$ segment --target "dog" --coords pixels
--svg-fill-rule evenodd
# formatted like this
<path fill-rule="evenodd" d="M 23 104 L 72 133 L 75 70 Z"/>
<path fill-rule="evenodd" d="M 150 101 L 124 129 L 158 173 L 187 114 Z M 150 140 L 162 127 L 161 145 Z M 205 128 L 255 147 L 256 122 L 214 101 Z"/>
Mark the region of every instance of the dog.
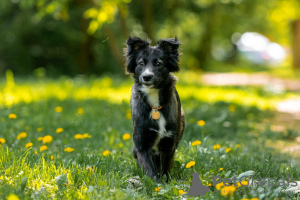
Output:
<path fill-rule="evenodd" d="M 141 39 L 137 37 L 130 37 L 126 42 L 127 48 L 125 48 L 126 66 L 125 65 L 127 74 L 133 74 L 134 82 L 132 89 L 132 93 L 130 101 L 133 124 L 133 141 L 134 145 L 132 151 L 138 165 L 142 172 L 152 179 L 160 182 L 163 175 L 166 175 L 166 181 L 169 181 L 169 176 L 174 160 L 174 155 L 179 143 L 182 138 L 185 126 L 185 119 L 179 96 L 175 86 L 177 79 L 172 73 L 179 71 L 179 59 L 180 55 L 179 50 L 180 43 L 176 38 L 162 39 L 158 41 L 156 46 L 150 46 L 150 41 Z"/>

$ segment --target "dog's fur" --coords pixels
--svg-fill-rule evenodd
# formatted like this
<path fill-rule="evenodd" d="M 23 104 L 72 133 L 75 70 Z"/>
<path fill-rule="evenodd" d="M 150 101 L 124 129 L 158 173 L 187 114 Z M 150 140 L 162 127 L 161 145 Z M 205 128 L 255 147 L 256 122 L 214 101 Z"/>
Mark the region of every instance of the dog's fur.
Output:
<path fill-rule="evenodd" d="M 158 41 L 156 46 L 150 46 L 150 41 L 141 39 L 136 37 L 129 37 L 126 43 L 128 47 L 125 49 L 126 63 L 126 69 L 127 73 L 132 73 L 135 82 L 132 87 L 132 94 L 130 102 L 134 129 L 133 134 L 133 139 L 134 145 L 133 150 L 133 154 L 141 170 L 146 173 L 152 180 L 155 176 L 157 181 L 160 181 L 160 177 L 166 174 L 168 176 L 173 164 L 175 151 L 182 137 L 185 126 L 184 114 L 177 91 L 175 86 L 177 79 L 171 72 L 179 72 L 179 49 L 180 43 L 177 38 L 171 39 L 163 39 Z M 161 117 L 157 120 L 152 119 L 151 114 L 154 110 L 152 107 L 156 108 L 163 106 L 159 111 Z"/>

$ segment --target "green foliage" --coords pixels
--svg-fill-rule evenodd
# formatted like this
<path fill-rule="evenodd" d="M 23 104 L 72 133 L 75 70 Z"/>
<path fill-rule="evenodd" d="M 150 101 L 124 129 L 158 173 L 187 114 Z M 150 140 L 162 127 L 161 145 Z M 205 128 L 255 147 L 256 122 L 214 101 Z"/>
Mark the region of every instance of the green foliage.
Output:
<path fill-rule="evenodd" d="M 124 59 L 121 52 L 129 35 L 156 40 L 161 38 L 178 36 L 183 45 L 182 68 L 211 70 L 214 65 L 224 64 L 238 66 L 246 64 L 235 53 L 235 48 L 231 40 L 235 32 L 235 37 L 244 32 L 249 31 L 261 32 L 273 41 L 278 42 L 286 47 L 290 47 L 291 22 L 300 17 L 300 6 L 299 1 L 295 0 L 284 1 L 278 0 L 261 1 L 257 0 L 218 0 L 210 1 L 204 0 L 190 1 L 174 0 L 162 1 L 98 0 L 94 1 L 84 0 L 73 1 L 67 0 L 40 0 L 36 1 L 30 0 L 22 1 L 18 0 L 0 1 L 0 74 L 7 69 L 11 69 L 20 75 L 30 74 L 36 69 L 44 68 L 48 75 L 55 76 L 59 74 L 74 75 L 80 73 L 88 74 L 115 73 L 123 73 Z M 291 66 L 290 59 L 287 65 Z"/>

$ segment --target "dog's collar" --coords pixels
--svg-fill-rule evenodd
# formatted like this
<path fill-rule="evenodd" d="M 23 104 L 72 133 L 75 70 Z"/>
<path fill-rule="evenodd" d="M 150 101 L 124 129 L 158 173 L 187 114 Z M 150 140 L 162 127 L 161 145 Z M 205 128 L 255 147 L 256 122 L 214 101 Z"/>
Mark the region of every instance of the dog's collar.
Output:
<path fill-rule="evenodd" d="M 153 109 L 158 110 L 162 109 L 163 106 L 160 106 L 156 108 L 154 107 L 150 107 Z"/>

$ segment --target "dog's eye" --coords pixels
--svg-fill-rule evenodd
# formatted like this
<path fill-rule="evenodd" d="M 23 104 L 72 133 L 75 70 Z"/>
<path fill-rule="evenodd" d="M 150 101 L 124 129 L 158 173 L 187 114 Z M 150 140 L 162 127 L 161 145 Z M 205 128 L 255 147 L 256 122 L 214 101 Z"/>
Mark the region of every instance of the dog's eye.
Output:
<path fill-rule="evenodd" d="M 144 66 L 144 62 L 139 62 L 138 64 L 142 66 Z"/>

